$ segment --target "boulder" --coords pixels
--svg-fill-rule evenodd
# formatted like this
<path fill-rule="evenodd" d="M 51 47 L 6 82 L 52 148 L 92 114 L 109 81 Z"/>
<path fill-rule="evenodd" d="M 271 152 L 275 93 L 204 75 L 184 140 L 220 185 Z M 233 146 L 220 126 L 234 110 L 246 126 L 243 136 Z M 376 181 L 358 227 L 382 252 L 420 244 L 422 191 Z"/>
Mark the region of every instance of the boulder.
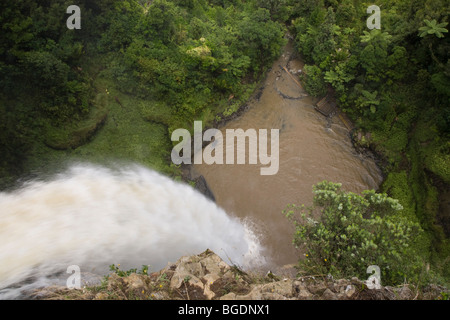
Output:
<path fill-rule="evenodd" d="M 328 287 L 324 292 L 321 298 L 323 300 L 338 300 L 338 298 L 335 293 L 333 293 Z"/>
<path fill-rule="evenodd" d="M 304 281 L 298 280 L 293 282 L 293 291 L 296 295 L 299 300 L 305 300 L 312 299 L 313 295 L 308 289 L 310 289 Z"/>
<path fill-rule="evenodd" d="M 204 195 L 211 200 L 215 202 L 215 197 L 213 193 L 209 187 L 205 179 L 201 174 L 195 181 L 195 188 Z"/>

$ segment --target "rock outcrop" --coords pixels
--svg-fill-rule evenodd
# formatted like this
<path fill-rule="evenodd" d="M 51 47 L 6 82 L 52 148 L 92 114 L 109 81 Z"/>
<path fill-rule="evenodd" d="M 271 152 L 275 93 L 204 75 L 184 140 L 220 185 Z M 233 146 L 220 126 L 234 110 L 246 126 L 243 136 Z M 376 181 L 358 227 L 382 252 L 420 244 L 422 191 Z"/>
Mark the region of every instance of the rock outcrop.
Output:
<path fill-rule="evenodd" d="M 200 175 L 195 181 L 195 188 L 201 193 L 211 200 L 215 202 L 215 197 L 213 193 L 207 183 L 204 177 L 205 176 Z"/>
<path fill-rule="evenodd" d="M 177 299 L 192 300 L 401 300 L 424 299 L 438 299 L 442 296 L 442 292 L 448 292 L 445 288 L 437 286 L 431 286 L 419 291 L 414 287 L 406 284 L 398 287 L 382 287 L 378 289 L 369 289 L 364 282 L 356 278 L 335 280 L 330 277 L 316 277 L 312 276 L 281 278 L 273 274 L 263 275 L 246 273 L 235 266 L 230 266 L 212 251 L 208 250 L 198 255 L 181 257 L 176 263 L 169 264 L 162 270 L 149 274 L 143 274 L 133 273 L 122 278 L 115 273 L 110 274 L 100 286 L 86 287 L 76 290 L 55 287 L 42 289 L 35 292 L 32 297 L 36 299 L 89 299 L 96 300 L 115 299 L 119 300 L 136 299 L 173 300 Z"/>

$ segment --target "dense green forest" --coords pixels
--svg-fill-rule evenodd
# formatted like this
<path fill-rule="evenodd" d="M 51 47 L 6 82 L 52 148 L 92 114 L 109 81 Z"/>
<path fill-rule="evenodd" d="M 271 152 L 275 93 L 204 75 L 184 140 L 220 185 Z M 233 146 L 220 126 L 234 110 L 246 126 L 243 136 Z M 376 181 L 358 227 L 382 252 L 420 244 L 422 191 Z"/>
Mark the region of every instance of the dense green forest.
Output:
<path fill-rule="evenodd" d="M 440 208 L 450 184 L 450 44 L 448 32 L 450 5 L 449 0 L 376 0 L 381 10 L 381 29 L 368 30 L 366 23 L 370 2 L 359 0 L 328 1 L 298 0 L 162 0 L 147 1 L 127 0 L 72 1 L 58 0 L 3 0 L 0 4 L 0 189 L 10 188 L 18 178 L 44 168 L 51 170 L 58 163 L 78 158 L 95 162 L 111 159 L 136 161 L 175 177 L 179 176 L 178 168 L 170 164 L 171 132 L 177 128 L 191 128 L 194 120 L 203 120 L 207 125 L 233 114 L 249 98 L 271 64 L 280 54 L 289 32 L 299 53 L 306 64 L 300 80 L 311 95 L 321 97 L 330 91 L 334 93 L 340 107 L 353 121 L 357 128 L 353 133 L 356 143 L 375 152 L 381 160 L 385 177 L 381 190 L 400 202 L 404 209 L 398 214 L 420 224 L 423 231 L 414 245 L 418 269 L 429 263 L 439 278 L 450 280 L 450 218 Z M 69 30 L 66 25 L 68 6 L 73 4 L 81 7 L 81 29 Z M 91 139 L 98 130 L 108 131 L 107 138 Z"/>
<path fill-rule="evenodd" d="M 313 95 L 323 96 L 331 85 L 341 108 L 355 123 L 358 129 L 354 134 L 362 136 L 356 143 L 373 149 L 383 161 L 383 167 L 386 177 L 380 190 L 399 200 L 403 207 L 399 214 L 419 223 L 425 232 L 419 235 L 415 244 L 415 258 L 409 260 L 409 264 L 418 259 L 417 264 L 423 266 L 428 260 L 448 278 L 450 274 L 449 261 L 450 252 L 448 238 L 450 234 L 448 213 L 440 211 L 439 201 L 449 201 L 438 193 L 447 191 L 450 180 L 450 62 L 449 58 L 450 46 L 447 27 L 450 10 L 449 1 L 376 1 L 381 10 L 381 29 L 369 30 L 366 25 L 368 1 L 343 1 L 297 1 L 293 11 L 299 15 L 292 20 L 296 44 L 306 63 L 303 79 L 306 89 Z"/>

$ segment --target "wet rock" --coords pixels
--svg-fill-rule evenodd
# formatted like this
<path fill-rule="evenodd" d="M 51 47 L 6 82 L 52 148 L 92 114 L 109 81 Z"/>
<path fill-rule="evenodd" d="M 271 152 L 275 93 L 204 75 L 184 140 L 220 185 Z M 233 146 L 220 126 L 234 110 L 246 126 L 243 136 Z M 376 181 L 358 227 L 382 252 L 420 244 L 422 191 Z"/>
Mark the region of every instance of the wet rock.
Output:
<path fill-rule="evenodd" d="M 209 187 L 207 183 L 205 178 L 201 175 L 195 180 L 195 188 L 204 195 L 211 200 L 215 202 L 215 197 L 213 193 Z"/>

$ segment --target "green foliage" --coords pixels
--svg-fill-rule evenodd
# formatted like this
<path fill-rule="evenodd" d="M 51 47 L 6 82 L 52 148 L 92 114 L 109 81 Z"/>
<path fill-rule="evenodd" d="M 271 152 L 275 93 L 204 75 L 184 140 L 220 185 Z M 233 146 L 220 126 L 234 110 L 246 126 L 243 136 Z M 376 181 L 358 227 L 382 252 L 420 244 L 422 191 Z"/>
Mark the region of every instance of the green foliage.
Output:
<path fill-rule="evenodd" d="M 437 37 L 439 38 L 443 38 L 444 37 L 443 33 L 447 33 L 449 31 L 444 27 L 448 24 L 447 22 L 439 23 L 439 25 L 435 19 L 431 20 L 425 19 L 424 21 L 426 25 L 422 27 L 419 28 L 420 33 L 419 34 L 420 37 L 424 37 L 433 34 Z"/>
<path fill-rule="evenodd" d="M 109 266 L 110 271 L 114 272 L 116 274 L 120 277 L 126 277 L 134 273 L 139 274 L 148 275 L 149 267 L 148 265 L 142 265 L 141 269 L 134 268 L 127 270 L 121 270 L 120 268 L 120 264 L 116 266 L 117 265 L 113 264 Z"/>
<path fill-rule="evenodd" d="M 170 127 L 179 126 L 181 122 L 187 123 L 197 118 L 207 110 L 210 104 L 232 96 L 238 99 L 246 90 L 241 81 L 246 77 L 253 77 L 254 73 L 260 73 L 279 53 L 284 42 L 283 29 L 279 23 L 272 21 L 268 10 L 261 8 L 254 10 L 250 8 L 238 11 L 233 5 L 224 9 L 220 7 L 209 6 L 205 3 L 192 4 L 196 10 L 186 10 L 184 5 L 179 7 L 168 1 L 159 1 L 151 3 L 146 14 L 135 18 L 142 20 L 141 27 L 134 32 L 132 41 L 121 50 L 123 54 L 118 57 L 119 63 L 115 63 L 112 71 L 123 90 L 141 97 L 157 99 L 157 104 L 165 104 L 171 107 L 171 116 L 164 122 Z"/>
<path fill-rule="evenodd" d="M 355 103 L 359 110 L 365 110 L 361 112 L 366 115 L 369 109 L 371 113 L 375 113 L 377 109 L 376 109 L 380 102 L 377 98 L 378 94 L 378 91 L 370 92 L 361 88 L 361 95 L 356 99 Z"/>
<path fill-rule="evenodd" d="M 193 120 L 203 119 L 211 121 L 218 114 L 230 114 L 237 110 L 248 96 L 248 91 L 269 65 L 279 54 L 285 42 L 283 25 L 279 22 L 287 19 L 288 11 L 284 1 L 267 1 L 263 7 L 257 7 L 254 1 L 245 4 L 241 1 L 177 1 L 167 0 L 145 1 L 125 0 L 79 1 L 82 14 L 82 30 L 65 29 L 67 0 L 36 2 L 28 0 L 5 0 L 0 5 L 0 20 L 2 24 L 2 40 L 0 44 L 0 120 L 0 149 L 2 156 L 0 172 L 22 172 L 25 160 L 42 156 L 46 147 L 68 150 L 73 149 L 75 154 L 84 155 L 86 151 L 78 148 L 89 140 L 98 124 L 92 111 L 103 109 L 104 114 L 112 110 L 111 119 L 105 120 L 104 130 L 112 134 L 111 122 L 120 134 L 130 134 L 114 117 L 119 115 L 127 121 L 137 114 L 151 122 L 143 123 L 153 128 L 144 128 L 139 120 L 133 119 L 142 132 L 158 132 L 159 144 L 151 138 L 144 138 L 141 143 L 151 140 L 145 148 L 155 147 L 150 156 L 133 142 L 144 134 L 135 133 L 130 146 L 124 146 L 111 137 L 116 143 L 117 154 L 127 153 L 135 160 L 160 164 L 170 160 L 166 151 L 171 146 L 169 137 L 160 137 L 160 127 L 166 128 L 166 136 L 174 127 L 191 127 Z M 111 146 L 103 137 L 92 143 L 99 149 L 94 154 L 106 152 L 103 156 L 112 154 Z M 116 99 L 130 101 L 132 111 L 125 116 L 115 108 Z M 95 100 L 106 89 L 110 89 L 110 98 L 103 97 L 99 106 Z M 108 88 L 97 85 L 97 78 L 108 79 Z"/>
<path fill-rule="evenodd" d="M 364 48 L 361 52 L 359 57 L 362 68 L 366 71 L 365 78 L 370 81 L 379 82 L 386 68 L 386 64 L 387 58 L 389 54 L 388 49 L 390 42 L 391 36 L 386 32 L 382 32 L 378 29 L 374 29 L 369 32 L 365 31 L 363 36 L 361 36 L 361 42 L 364 46 Z"/>
<path fill-rule="evenodd" d="M 336 64 L 335 68 L 325 72 L 324 80 L 332 85 L 332 86 L 338 93 L 342 94 L 341 97 L 343 96 L 345 91 L 346 91 L 346 84 L 350 81 L 354 79 L 353 75 L 349 73 L 349 69 L 348 71 L 345 64 L 346 63 Z"/>
<path fill-rule="evenodd" d="M 26 159 L 30 157 L 35 145 L 42 140 L 47 125 L 62 126 L 68 122 L 80 120 L 89 114 L 91 93 L 89 77 L 80 66 L 80 60 L 84 51 L 83 38 L 90 36 L 86 33 L 76 35 L 68 29 L 60 26 L 65 26 L 64 14 L 67 8 L 66 1 L 43 2 L 37 3 L 28 0 L 12 1 L 2 1 L 0 8 L 0 19 L 2 26 L 2 40 L 0 44 L 0 101 L 2 113 L 1 119 L 6 121 L 1 123 L 2 130 L 0 134 L 0 151 L 3 160 L 1 166 L 11 172 L 20 172 Z M 90 15 L 86 12 L 86 18 Z"/>
<path fill-rule="evenodd" d="M 315 65 L 313 88 L 320 87 L 321 78 L 333 88 L 342 110 L 352 118 L 359 129 L 371 135 L 365 143 L 383 158 L 383 168 L 387 177 L 381 187 L 404 206 L 403 216 L 411 221 L 419 222 L 424 232 L 417 240 L 417 249 L 425 259 L 433 262 L 432 269 L 448 278 L 447 263 L 442 259 L 446 241 L 439 223 L 446 225 L 445 219 L 437 222 L 439 210 L 438 195 L 444 188 L 432 185 L 438 180 L 449 184 L 449 150 L 448 146 L 450 122 L 449 100 L 450 94 L 450 42 L 447 29 L 448 21 L 448 1 L 435 0 L 419 1 L 384 1 L 377 3 L 382 9 L 381 30 L 368 30 L 365 25 L 367 1 L 330 1 L 313 3 L 305 0 L 300 2 L 302 7 L 294 7 L 298 14 L 291 24 L 297 47 L 309 66 Z M 305 89 L 309 83 L 305 81 Z"/>
<path fill-rule="evenodd" d="M 404 278 L 417 280 L 417 271 L 420 267 L 419 260 L 411 262 L 411 247 L 420 230 L 419 225 L 397 213 L 403 209 L 398 201 L 389 197 L 385 194 L 379 194 L 372 190 L 368 190 L 359 195 L 341 190 L 341 184 L 324 181 L 314 186 L 314 207 L 308 208 L 303 206 L 290 205 L 283 211 L 295 224 L 294 244 L 306 250 L 305 259 L 300 260 L 300 271 L 326 274 L 330 273 L 336 277 L 346 277 L 357 276 L 364 280 L 366 276 L 366 270 L 369 265 L 378 265 L 381 270 L 381 277 L 384 284 L 398 284 L 404 281 Z M 314 218 L 319 216 L 318 221 Z"/>
<path fill-rule="evenodd" d="M 304 83 L 305 89 L 309 94 L 315 97 L 320 97 L 325 95 L 327 91 L 327 87 L 324 78 L 323 74 L 320 68 L 314 65 L 310 66 L 311 65 L 305 65 L 301 77 L 302 82 Z M 328 76 L 328 82 L 330 79 Z"/>
<path fill-rule="evenodd" d="M 278 21 L 285 22 L 289 19 L 290 11 L 293 9 L 288 4 L 289 0 L 257 0 L 256 3 L 257 7 L 260 7 L 268 10 L 270 14 L 272 20 Z"/>
<path fill-rule="evenodd" d="M 329 65 L 328 56 L 333 53 L 338 47 L 337 37 L 340 31 L 340 27 L 335 24 L 335 14 L 331 7 L 328 10 L 316 8 L 308 19 L 302 17 L 297 19 L 293 23 L 297 35 L 295 40 L 300 52 L 309 64 L 315 63 L 320 66 Z"/>
<path fill-rule="evenodd" d="M 383 190 L 388 193 L 392 197 L 399 201 L 403 208 L 402 215 L 412 220 L 416 220 L 415 211 L 415 205 L 414 194 L 413 194 L 408 181 L 408 177 L 406 171 L 401 171 L 399 172 L 390 172 L 385 180 L 383 184 Z"/>
<path fill-rule="evenodd" d="M 407 52 L 405 47 L 399 46 L 395 46 L 392 51 L 392 53 L 387 59 L 387 68 L 386 74 L 389 79 L 388 83 L 390 84 L 394 81 L 402 80 L 406 75 L 405 71 L 408 67 L 408 57 Z"/>
<path fill-rule="evenodd" d="M 252 67 L 254 71 L 258 71 L 263 66 L 277 58 L 281 51 L 282 45 L 284 45 L 283 36 L 283 30 L 280 24 L 277 23 L 270 20 L 270 15 L 269 11 L 263 8 L 259 8 L 246 16 L 245 16 L 239 24 L 240 36 L 243 40 L 238 45 L 243 49 L 241 49 L 253 62 Z M 265 54 L 261 56 L 261 52 L 265 52 Z"/>
<path fill-rule="evenodd" d="M 439 94 L 447 97 L 447 99 L 450 99 L 450 76 L 446 75 L 444 72 L 440 72 L 432 75 L 431 80 L 431 82 L 434 87 Z"/>
<path fill-rule="evenodd" d="M 54 127 L 47 124 L 45 144 L 53 148 L 58 150 L 75 149 L 80 146 L 91 140 L 93 136 L 100 128 L 104 123 L 106 121 L 107 115 L 106 111 L 102 109 L 94 109 L 88 117 L 82 121 L 74 123 L 63 128 L 59 127 Z"/>

